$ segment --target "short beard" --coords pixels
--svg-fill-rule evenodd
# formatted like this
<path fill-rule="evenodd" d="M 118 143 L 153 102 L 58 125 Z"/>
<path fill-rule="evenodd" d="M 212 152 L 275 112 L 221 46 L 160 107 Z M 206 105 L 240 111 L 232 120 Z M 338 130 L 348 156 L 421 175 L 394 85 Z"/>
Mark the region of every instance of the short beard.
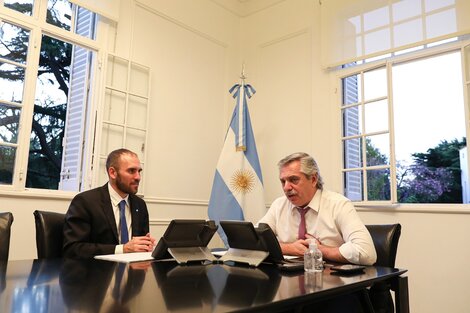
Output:
<path fill-rule="evenodd" d="M 138 189 L 137 187 L 136 191 L 132 190 L 131 188 L 124 184 L 123 184 L 120 176 L 118 172 L 117 174 L 116 179 L 116 185 L 119 190 L 127 194 L 131 194 L 134 195 L 137 193 Z"/>

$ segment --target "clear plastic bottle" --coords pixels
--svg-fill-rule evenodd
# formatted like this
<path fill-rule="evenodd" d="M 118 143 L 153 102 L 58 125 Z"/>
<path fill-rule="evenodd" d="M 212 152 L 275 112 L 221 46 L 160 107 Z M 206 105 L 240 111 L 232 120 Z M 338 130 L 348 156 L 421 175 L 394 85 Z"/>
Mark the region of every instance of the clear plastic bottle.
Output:
<path fill-rule="evenodd" d="M 304 270 L 307 272 L 319 272 L 323 271 L 323 258 L 322 253 L 318 248 L 315 240 L 312 240 L 309 244 L 309 248 L 305 251 L 304 256 Z"/>

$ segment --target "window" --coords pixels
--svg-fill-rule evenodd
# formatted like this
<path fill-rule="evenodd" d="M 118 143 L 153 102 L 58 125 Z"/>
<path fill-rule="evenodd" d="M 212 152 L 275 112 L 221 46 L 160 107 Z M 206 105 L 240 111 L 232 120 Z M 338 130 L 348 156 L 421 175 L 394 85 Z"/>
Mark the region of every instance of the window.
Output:
<path fill-rule="evenodd" d="M 35 1 L 4 1 L 4 5 L 0 10 L 0 185 L 17 189 L 28 188 L 71 190 L 76 191 L 80 190 L 86 169 L 82 158 L 84 151 L 84 135 L 90 128 L 92 82 L 97 49 L 97 43 L 90 47 L 90 40 L 94 40 L 97 20 L 94 13 L 70 3 L 66 0 L 37 0 Z M 25 17 L 12 20 L 8 18 L 7 10 L 14 10 L 25 14 Z M 33 14 L 40 8 L 44 8 L 44 14 Z M 31 45 L 32 41 L 40 43 L 37 47 Z M 34 15 L 44 16 L 46 20 L 41 20 Z M 58 31 L 51 30 L 49 25 L 54 25 Z M 68 36 L 63 35 L 63 30 L 70 32 Z"/>
<path fill-rule="evenodd" d="M 105 170 L 105 164 L 107 156 L 112 150 L 122 147 L 128 148 L 138 154 L 142 167 L 145 168 L 145 149 L 147 137 L 148 111 L 149 107 L 150 75 L 150 70 L 148 67 L 118 56 L 112 54 L 108 54 L 105 93 L 105 100 L 103 114 L 101 143 L 99 157 L 99 183 L 102 184 L 108 180 Z M 143 183 L 138 191 L 143 192 L 144 188 Z"/>
<path fill-rule="evenodd" d="M 468 48 L 464 50 L 461 43 L 457 43 L 452 46 L 443 46 L 439 48 L 404 57 L 396 57 L 387 61 L 372 63 L 356 71 L 349 69 L 349 73 L 341 78 L 342 90 L 341 111 L 342 115 L 343 173 L 344 195 L 355 201 L 367 202 L 376 201 L 402 203 L 470 203 L 468 181 L 468 163 L 466 143 L 466 129 L 463 75 L 464 66 L 462 60 L 469 60 Z"/>
<path fill-rule="evenodd" d="M 26 15 L 31 16 L 33 13 L 33 8 L 34 0 L 3 0 L 4 6 L 8 8 L 19 12 Z"/>

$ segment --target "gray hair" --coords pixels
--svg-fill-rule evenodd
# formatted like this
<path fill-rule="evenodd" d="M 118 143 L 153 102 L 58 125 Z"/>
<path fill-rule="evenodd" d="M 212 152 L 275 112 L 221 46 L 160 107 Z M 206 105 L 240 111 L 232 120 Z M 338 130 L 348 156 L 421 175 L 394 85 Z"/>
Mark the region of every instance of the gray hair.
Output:
<path fill-rule="evenodd" d="M 323 189 L 323 185 L 324 183 L 322 177 L 321 177 L 319 168 L 316 162 L 313 157 L 306 153 L 302 152 L 297 152 L 287 156 L 278 162 L 279 171 L 285 166 L 291 162 L 299 160 L 300 164 L 301 172 L 310 180 L 312 176 L 316 175 L 317 179 L 316 187 L 321 190 Z"/>

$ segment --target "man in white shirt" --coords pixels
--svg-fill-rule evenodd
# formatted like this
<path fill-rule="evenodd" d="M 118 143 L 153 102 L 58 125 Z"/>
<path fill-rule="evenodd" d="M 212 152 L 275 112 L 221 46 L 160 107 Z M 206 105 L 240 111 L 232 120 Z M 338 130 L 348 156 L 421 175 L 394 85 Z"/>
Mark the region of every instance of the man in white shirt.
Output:
<path fill-rule="evenodd" d="M 376 253 L 372 239 L 367 229 L 360 219 L 350 200 L 337 193 L 323 189 L 323 181 L 317 163 L 308 153 L 298 152 L 290 155 L 281 160 L 278 164 L 280 172 L 280 179 L 285 195 L 275 200 L 266 214 L 259 222 L 268 224 L 277 236 L 281 246 L 283 254 L 302 256 L 307 248 L 310 240 L 316 240 L 319 248 L 323 254 L 324 259 L 335 262 L 371 265 L 376 261 Z"/>

